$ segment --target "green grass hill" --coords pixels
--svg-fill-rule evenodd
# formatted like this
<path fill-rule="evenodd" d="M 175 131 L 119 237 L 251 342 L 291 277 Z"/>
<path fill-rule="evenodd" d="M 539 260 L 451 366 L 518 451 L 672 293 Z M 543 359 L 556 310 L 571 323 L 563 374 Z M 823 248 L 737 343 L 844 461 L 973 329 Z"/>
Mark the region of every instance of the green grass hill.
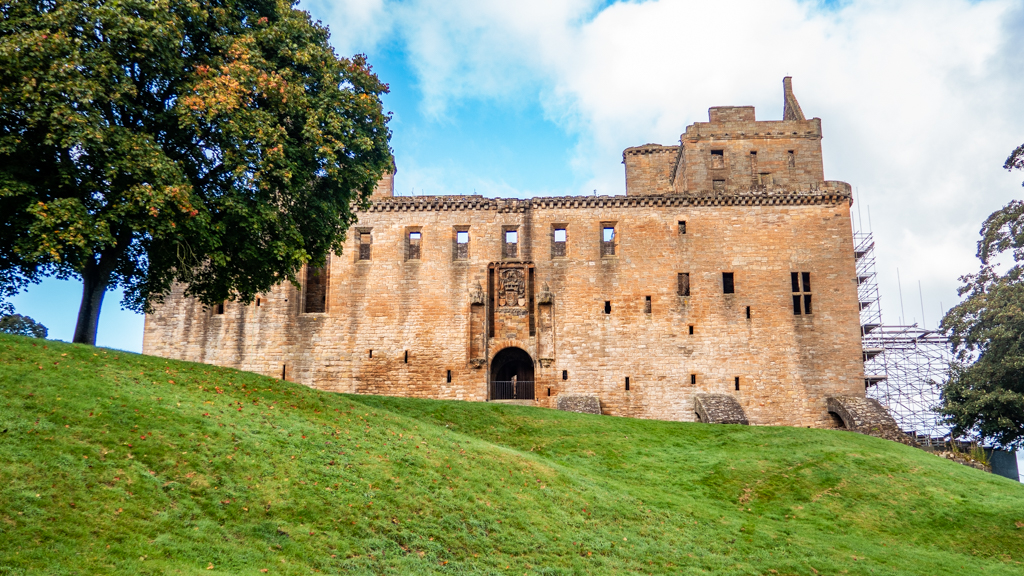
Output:
<path fill-rule="evenodd" d="M 841 431 L 646 421 L 493 404 L 339 395 L 238 371 L 59 342 L 4 336 L 0 344 L 0 574 L 756 574 L 761 575 L 1024 574 L 1024 485 L 891 442 Z"/>

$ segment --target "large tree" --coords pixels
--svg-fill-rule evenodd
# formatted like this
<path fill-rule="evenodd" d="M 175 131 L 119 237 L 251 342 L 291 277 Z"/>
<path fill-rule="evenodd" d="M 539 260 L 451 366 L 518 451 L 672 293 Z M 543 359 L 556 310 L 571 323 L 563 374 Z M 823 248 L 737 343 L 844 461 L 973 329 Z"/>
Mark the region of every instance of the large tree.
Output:
<path fill-rule="evenodd" d="M 1015 200 L 989 216 L 982 226 L 977 255 L 982 264 L 978 273 L 962 277 L 963 284 L 958 291 L 965 299 L 944 316 L 942 327 L 950 337 L 955 354 L 949 381 L 943 386 L 941 411 L 957 436 L 972 434 L 995 441 L 1006 448 L 1024 447 L 1024 202 Z M 1011 153 L 1004 166 L 1007 170 L 1024 169 L 1024 144 Z M 996 260 L 1008 251 L 1013 263 L 1005 273 L 999 274 Z"/>
<path fill-rule="evenodd" d="M 387 91 L 362 56 L 339 58 L 328 44 L 328 30 L 285 0 L 5 0 L 0 3 L 0 266 L 25 278 L 40 274 L 81 278 L 84 290 L 74 340 L 93 344 L 104 292 L 116 285 L 125 288 L 125 306 L 147 311 L 178 281 L 206 305 L 232 298 L 245 302 L 283 281 L 295 282 L 303 263 L 321 264 L 330 250 L 340 250 L 345 232 L 383 172 L 392 165 L 387 120 L 379 96 Z"/>

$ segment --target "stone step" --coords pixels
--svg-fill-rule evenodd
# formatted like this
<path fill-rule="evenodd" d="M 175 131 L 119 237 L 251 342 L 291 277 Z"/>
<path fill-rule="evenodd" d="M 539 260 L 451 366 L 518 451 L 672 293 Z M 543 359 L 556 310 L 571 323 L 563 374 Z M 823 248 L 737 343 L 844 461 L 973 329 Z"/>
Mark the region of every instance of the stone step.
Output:
<path fill-rule="evenodd" d="M 515 399 L 504 399 L 500 400 L 490 400 L 490 402 L 501 404 L 513 405 L 524 406 L 535 406 L 536 404 L 535 400 Z"/>

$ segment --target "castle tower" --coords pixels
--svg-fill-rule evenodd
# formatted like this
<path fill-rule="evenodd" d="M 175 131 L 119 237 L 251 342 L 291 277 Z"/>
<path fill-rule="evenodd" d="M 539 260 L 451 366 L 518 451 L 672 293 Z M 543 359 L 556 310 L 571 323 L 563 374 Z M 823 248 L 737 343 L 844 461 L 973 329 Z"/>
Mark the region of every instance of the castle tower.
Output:
<path fill-rule="evenodd" d="M 709 122 L 697 122 L 687 127 L 678 146 L 646 145 L 625 149 L 622 162 L 626 165 L 626 195 L 673 194 L 694 194 L 701 195 L 761 189 L 792 192 L 817 189 L 824 181 L 821 147 L 821 123 L 819 118 L 806 119 L 793 92 L 791 77 L 783 79 L 784 95 L 784 119 L 780 121 L 757 121 L 753 106 L 720 106 L 709 108 Z"/>

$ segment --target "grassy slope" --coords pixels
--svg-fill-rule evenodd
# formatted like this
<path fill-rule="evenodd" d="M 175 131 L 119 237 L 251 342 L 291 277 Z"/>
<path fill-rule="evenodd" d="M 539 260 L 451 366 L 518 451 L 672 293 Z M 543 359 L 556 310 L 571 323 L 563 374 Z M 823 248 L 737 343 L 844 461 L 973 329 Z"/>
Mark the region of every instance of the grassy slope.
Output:
<path fill-rule="evenodd" d="M 0 335 L 0 519 L 0 574 L 43 573 L 209 574 L 404 573 L 921 574 L 1023 574 L 1024 564 L 1024 486 L 896 444 L 850 433 L 800 429 L 718 426 L 609 418 L 488 404 L 335 395 L 236 371 L 86 347 Z"/>

